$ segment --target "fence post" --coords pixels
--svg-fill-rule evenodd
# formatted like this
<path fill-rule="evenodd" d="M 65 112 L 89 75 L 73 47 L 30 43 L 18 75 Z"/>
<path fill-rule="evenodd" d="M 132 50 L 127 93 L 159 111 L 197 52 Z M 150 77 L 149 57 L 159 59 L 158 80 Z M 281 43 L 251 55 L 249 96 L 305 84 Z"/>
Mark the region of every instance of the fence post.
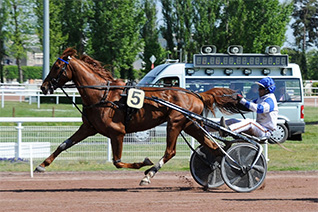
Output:
<path fill-rule="evenodd" d="M 4 107 L 4 91 L 2 89 L 1 96 L 1 103 L 3 109 Z"/>
<path fill-rule="evenodd" d="M 30 144 L 29 149 L 30 153 L 29 151 L 30 155 L 30 177 L 33 178 L 33 151 L 32 147 L 33 149 L 32 144 Z"/>
<path fill-rule="evenodd" d="M 17 122 L 17 128 L 16 126 L 17 132 L 17 149 L 15 158 L 16 160 L 21 157 L 22 151 L 22 131 L 23 127 L 22 126 L 22 122 Z"/>
<path fill-rule="evenodd" d="M 75 92 L 73 92 L 73 94 L 72 99 L 75 104 L 76 99 L 75 98 Z M 72 103 L 73 107 L 75 107 L 74 103 L 73 105 Z"/>
<path fill-rule="evenodd" d="M 107 161 L 110 162 L 111 162 L 111 142 L 110 138 L 107 138 Z"/>
<path fill-rule="evenodd" d="M 40 108 L 40 92 L 37 92 L 37 108 Z"/>

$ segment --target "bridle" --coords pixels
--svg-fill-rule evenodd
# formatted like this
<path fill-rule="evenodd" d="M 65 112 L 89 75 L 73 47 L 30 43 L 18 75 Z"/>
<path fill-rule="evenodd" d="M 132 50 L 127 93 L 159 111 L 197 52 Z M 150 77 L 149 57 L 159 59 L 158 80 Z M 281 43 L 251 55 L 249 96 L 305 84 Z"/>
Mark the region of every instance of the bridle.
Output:
<path fill-rule="evenodd" d="M 62 87 L 58 85 L 59 82 L 62 76 L 67 78 L 67 74 L 66 69 L 68 64 L 69 66 L 69 61 L 72 59 L 69 55 L 67 60 L 65 60 L 61 58 L 56 59 L 59 60 L 65 63 L 64 64 L 64 65 L 61 70 L 58 74 L 57 77 L 51 79 L 50 82 L 54 89 L 59 88 L 57 87 Z M 55 64 L 57 62 L 56 60 Z"/>
<path fill-rule="evenodd" d="M 82 115 L 82 116 L 86 118 L 90 125 L 93 126 L 92 124 L 86 116 L 80 109 L 77 105 L 70 97 L 63 88 L 63 86 L 61 86 L 58 84 L 62 76 L 67 78 L 67 74 L 66 69 L 68 64 L 69 66 L 69 61 L 72 59 L 69 55 L 67 60 L 65 60 L 59 57 L 57 60 L 59 60 L 65 63 L 63 67 L 59 73 L 58 73 L 57 77 L 53 78 L 51 78 L 49 82 L 53 87 L 53 89 L 60 88 L 66 96 L 72 103 L 76 108 Z M 57 62 L 56 60 L 55 64 Z"/>

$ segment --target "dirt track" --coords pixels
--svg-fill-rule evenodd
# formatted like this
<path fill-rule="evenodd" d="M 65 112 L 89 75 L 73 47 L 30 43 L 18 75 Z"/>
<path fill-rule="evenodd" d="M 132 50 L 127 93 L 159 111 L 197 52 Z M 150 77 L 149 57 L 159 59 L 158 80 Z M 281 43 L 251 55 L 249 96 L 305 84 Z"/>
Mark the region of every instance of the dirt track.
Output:
<path fill-rule="evenodd" d="M 34 178 L 30 178 L 29 173 L 6 173 L 0 172 L 0 211 L 119 211 L 192 211 L 289 211 L 318 211 L 318 172 L 268 172 L 265 181 L 265 188 L 249 193 L 235 193 L 225 185 L 217 189 L 205 191 L 193 180 L 189 172 L 159 172 L 152 181 L 151 185 L 142 188 L 138 184 L 144 174 L 140 171 L 117 171 L 115 172 L 60 172 L 35 174 Z"/>

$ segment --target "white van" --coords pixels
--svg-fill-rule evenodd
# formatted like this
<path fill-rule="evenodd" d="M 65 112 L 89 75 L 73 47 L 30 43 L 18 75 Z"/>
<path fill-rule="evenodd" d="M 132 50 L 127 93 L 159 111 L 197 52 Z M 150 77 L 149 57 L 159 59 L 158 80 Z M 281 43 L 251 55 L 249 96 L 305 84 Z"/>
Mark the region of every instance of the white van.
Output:
<path fill-rule="evenodd" d="M 287 139 L 302 140 L 302 134 L 305 130 L 303 88 L 301 73 L 298 65 L 288 63 L 288 55 L 275 54 L 275 52 L 280 52 L 279 47 L 275 46 L 267 47 L 267 54 L 243 54 L 241 46 L 231 46 L 228 50 L 228 54 L 221 54 L 213 53 L 214 46 L 203 46 L 201 49 L 201 54 L 196 54 L 193 59 L 194 63 L 172 63 L 159 65 L 152 70 L 139 82 L 138 86 L 153 86 L 157 87 L 166 86 L 178 86 L 196 92 L 203 92 L 214 87 L 230 88 L 242 94 L 248 99 L 254 99 L 258 97 L 258 89 L 253 88 L 256 81 L 268 76 L 274 79 L 276 86 L 275 94 L 278 102 L 279 110 L 278 125 L 273 137 L 278 142 L 282 143 Z M 251 112 L 244 115 L 247 118 L 256 118 L 256 114 Z M 241 114 L 232 116 L 227 116 L 224 118 L 242 118 Z M 217 121 L 223 115 L 218 111 L 215 117 Z"/>

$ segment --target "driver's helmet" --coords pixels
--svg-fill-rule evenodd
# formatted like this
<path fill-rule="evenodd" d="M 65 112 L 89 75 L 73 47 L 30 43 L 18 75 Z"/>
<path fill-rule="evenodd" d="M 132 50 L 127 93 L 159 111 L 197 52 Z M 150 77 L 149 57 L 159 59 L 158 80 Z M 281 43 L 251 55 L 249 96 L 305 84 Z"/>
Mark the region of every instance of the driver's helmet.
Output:
<path fill-rule="evenodd" d="M 264 78 L 255 83 L 263 87 L 267 90 L 270 92 L 268 93 L 272 93 L 274 92 L 276 87 L 275 84 L 274 80 L 272 78 L 268 77 Z"/>

